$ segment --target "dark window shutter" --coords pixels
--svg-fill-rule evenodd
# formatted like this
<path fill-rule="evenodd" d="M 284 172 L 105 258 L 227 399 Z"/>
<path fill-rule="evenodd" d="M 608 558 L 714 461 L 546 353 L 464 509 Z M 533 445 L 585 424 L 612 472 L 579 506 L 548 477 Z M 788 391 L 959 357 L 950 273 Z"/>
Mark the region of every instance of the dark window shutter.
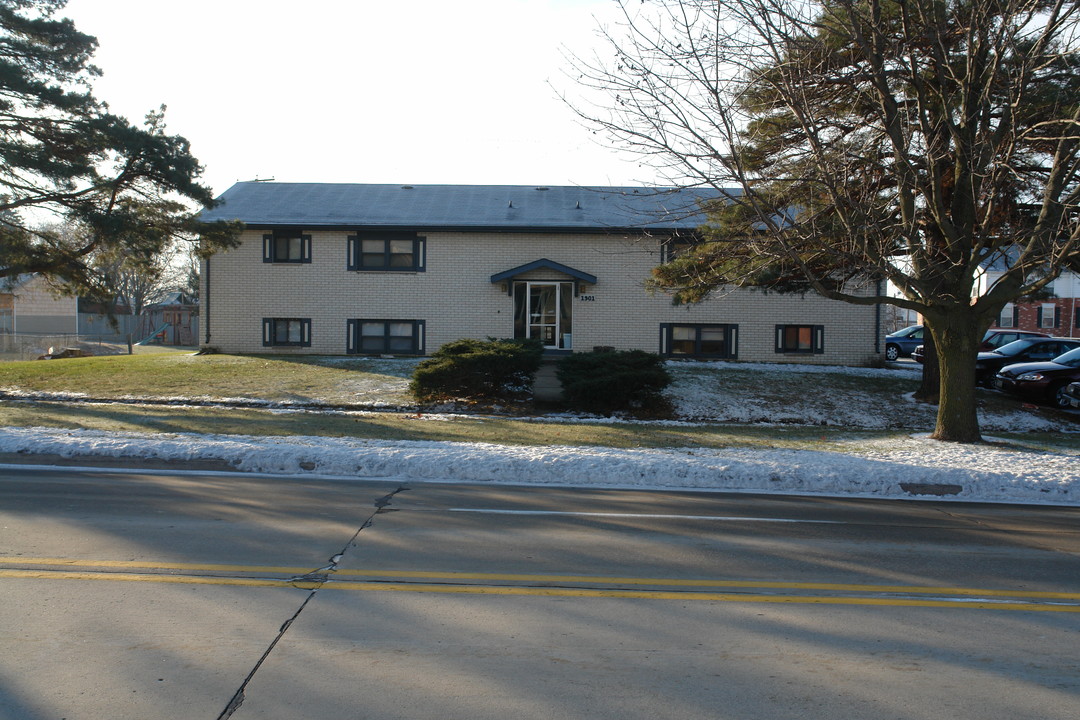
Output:
<path fill-rule="evenodd" d="M 1043 310 L 1041 303 L 1036 309 L 1037 310 L 1036 315 L 1036 328 L 1042 328 Z"/>
<path fill-rule="evenodd" d="M 1013 318 L 1011 327 L 1019 327 L 1019 314 L 1020 310 L 1019 305 L 1014 304 L 1012 310 L 1012 314 Z"/>
<path fill-rule="evenodd" d="M 272 234 L 263 234 L 263 262 L 268 263 L 273 262 L 274 258 L 273 248 L 274 246 L 274 238 Z"/>
<path fill-rule="evenodd" d="M 263 328 L 263 340 L 262 345 L 265 347 L 273 345 L 274 331 L 273 322 L 273 318 L 263 318 L 262 322 Z"/>
<path fill-rule="evenodd" d="M 1061 322 L 1061 305 L 1055 305 L 1054 314 L 1054 328 L 1060 328 Z"/>

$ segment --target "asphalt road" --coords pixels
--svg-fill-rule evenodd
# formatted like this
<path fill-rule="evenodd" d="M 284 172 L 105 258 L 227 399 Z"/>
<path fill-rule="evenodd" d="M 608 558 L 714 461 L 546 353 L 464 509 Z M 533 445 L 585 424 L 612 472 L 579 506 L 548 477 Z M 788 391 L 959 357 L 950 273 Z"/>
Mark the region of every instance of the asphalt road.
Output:
<path fill-rule="evenodd" d="M 948 503 L 860 501 L 717 494 L 299 480 L 233 475 L 128 474 L 0 468 L 0 719 L 369 718 L 492 720 L 510 718 L 756 718 L 1053 720 L 1080 717 L 1080 510 Z"/>

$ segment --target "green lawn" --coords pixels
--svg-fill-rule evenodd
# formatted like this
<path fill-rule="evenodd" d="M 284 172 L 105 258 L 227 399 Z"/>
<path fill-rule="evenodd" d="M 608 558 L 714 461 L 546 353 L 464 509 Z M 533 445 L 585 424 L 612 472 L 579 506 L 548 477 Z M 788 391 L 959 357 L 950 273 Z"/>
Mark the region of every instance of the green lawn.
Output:
<path fill-rule="evenodd" d="M 181 353 L 161 353 L 142 355 L 115 355 L 67 360 L 0 363 L 0 389 L 19 389 L 25 391 L 79 393 L 101 398 L 145 397 L 203 397 L 342 404 L 377 402 L 406 405 L 412 401 L 407 393 L 408 375 L 412 368 L 411 363 L 365 358 L 293 358 Z"/>
<path fill-rule="evenodd" d="M 0 426 L 39 426 L 60 428 L 149 432 L 238 434 L 264 436 L 300 435 L 372 439 L 473 442 L 535 446 L 562 445 L 616 447 L 775 447 L 806 448 L 841 439 L 882 437 L 883 432 L 853 433 L 850 429 L 799 427 L 786 428 L 718 425 L 682 426 L 610 422 L 573 423 L 496 417 L 432 417 L 402 412 L 315 412 L 205 407 L 174 407 L 86 404 L 1 402 L 0 407 Z"/>
<path fill-rule="evenodd" d="M 793 372 L 759 366 L 678 363 L 672 394 L 691 415 L 697 402 L 719 403 L 731 416 L 727 423 L 708 421 L 710 406 L 703 406 L 700 425 L 489 416 L 417 415 L 407 391 L 408 377 L 417 361 L 335 357 L 274 357 L 162 353 L 149 355 L 124 355 L 65 360 L 0 363 L 0 390 L 51 393 L 79 393 L 96 398 L 209 398 L 399 408 L 385 412 L 310 412 L 278 409 L 7 400 L 0 403 L 0 426 L 47 427 L 119 431 L 238 434 L 274 436 L 299 435 L 380 439 L 479 442 L 528 445 L 587 445 L 618 447 L 763 447 L 834 450 L 839 442 L 850 453 L 884 438 L 930 430 L 934 409 L 907 400 L 916 383 L 916 373 L 881 374 Z M 1074 449 L 1077 435 L 1054 432 L 1006 432 L 1019 405 L 1008 397 L 980 391 L 982 410 L 1006 419 L 986 435 L 1018 439 L 1033 449 Z M 875 430 L 852 429 L 859 423 L 816 424 L 815 418 L 842 418 L 853 412 L 862 417 L 887 417 L 891 426 Z M 766 419 L 771 425 L 753 424 Z"/>

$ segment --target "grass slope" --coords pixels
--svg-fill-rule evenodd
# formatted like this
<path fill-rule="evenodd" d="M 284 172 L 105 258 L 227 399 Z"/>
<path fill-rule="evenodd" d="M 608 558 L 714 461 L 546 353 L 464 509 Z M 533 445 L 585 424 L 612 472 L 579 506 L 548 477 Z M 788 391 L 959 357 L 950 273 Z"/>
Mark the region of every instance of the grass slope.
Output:
<path fill-rule="evenodd" d="M 220 355 L 195 355 L 191 353 L 164 353 L 143 355 L 117 355 L 54 361 L 13 362 L 0 364 L 0 388 L 37 392 L 79 393 L 101 398 L 172 397 L 242 398 L 281 402 L 317 402 L 330 404 L 376 402 L 391 404 L 408 404 L 413 402 L 407 393 L 408 377 L 415 363 L 364 358 L 275 357 Z"/>
<path fill-rule="evenodd" d="M 676 382 L 668 392 L 684 417 L 700 424 L 645 424 L 563 418 L 468 417 L 394 412 L 304 412 L 269 409 L 10 401 L 0 402 L 0 425 L 120 431 L 235 434 L 277 436 L 294 435 L 496 443 L 520 445 L 586 445 L 616 447 L 771 447 L 825 449 L 837 442 L 868 441 L 932 428 L 934 408 L 907 400 L 918 380 L 914 372 L 808 371 L 764 365 L 672 363 Z M 408 378 L 417 361 L 362 358 L 204 355 L 172 354 L 98 357 L 57 361 L 0 363 L 0 389 L 17 392 L 79 393 L 98 398 L 219 398 L 342 405 L 409 406 Z M 1029 445 L 1048 449 L 1075 446 L 1075 436 L 1058 433 L 1062 421 L 1015 427 L 1025 417 L 1015 401 L 996 393 L 980 392 L 981 410 L 994 434 L 1022 438 Z M 1006 433 L 1013 429 L 1043 432 Z"/>

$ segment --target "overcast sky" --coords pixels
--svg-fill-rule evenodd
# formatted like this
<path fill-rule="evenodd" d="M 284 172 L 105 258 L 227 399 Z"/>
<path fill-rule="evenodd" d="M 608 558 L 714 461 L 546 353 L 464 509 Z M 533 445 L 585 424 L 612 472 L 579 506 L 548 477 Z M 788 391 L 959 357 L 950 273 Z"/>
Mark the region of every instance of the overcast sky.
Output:
<path fill-rule="evenodd" d="M 274 178 L 280 181 L 315 182 L 580 185 L 656 183 L 656 173 L 593 135 L 559 99 L 556 88 L 574 92 L 563 51 L 590 54 L 598 24 L 615 19 L 612 0 L 408 0 L 404 1 L 326 0 L 304 3 L 269 0 L 71 0 L 63 13 L 100 42 L 95 62 L 105 73 L 95 84 L 97 96 L 133 121 L 165 103 L 169 131 L 187 137 L 206 170 L 204 180 L 219 194 L 238 180 Z"/>

